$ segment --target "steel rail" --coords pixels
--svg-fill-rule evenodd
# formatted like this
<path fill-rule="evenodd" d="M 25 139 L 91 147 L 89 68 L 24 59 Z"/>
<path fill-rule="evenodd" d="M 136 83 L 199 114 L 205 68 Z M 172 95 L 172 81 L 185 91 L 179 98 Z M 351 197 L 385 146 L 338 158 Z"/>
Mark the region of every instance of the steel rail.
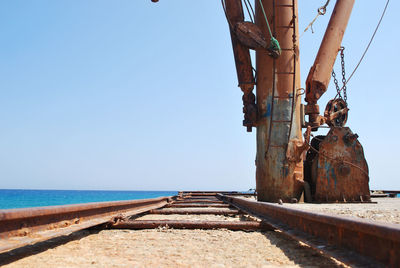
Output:
<path fill-rule="evenodd" d="M 293 238 L 303 242 L 320 252 L 336 258 L 346 263 L 351 264 L 357 263 L 363 266 L 375 266 L 374 262 L 382 263 L 386 266 L 395 267 L 400 267 L 400 226 L 395 224 L 385 224 L 362 219 L 309 212 L 302 210 L 291 208 L 276 204 L 261 202 L 219 194 L 218 197 L 222 200 L 249 214 L 257 217 L 268 222 L 275 228 L 281 231 L 285 234 Z"/>
<path fill-rule="evenodd" d="M 172 201 L 173 197 L 159 197 L 159 198 L 124 201 L 102 202 L 82 204 L 29 208 L 0 210 L 0 253 L 60 236 L 68 235 L 74 232 L 105 223 L 122 214 L 126 217 L 163 207 Z"/>

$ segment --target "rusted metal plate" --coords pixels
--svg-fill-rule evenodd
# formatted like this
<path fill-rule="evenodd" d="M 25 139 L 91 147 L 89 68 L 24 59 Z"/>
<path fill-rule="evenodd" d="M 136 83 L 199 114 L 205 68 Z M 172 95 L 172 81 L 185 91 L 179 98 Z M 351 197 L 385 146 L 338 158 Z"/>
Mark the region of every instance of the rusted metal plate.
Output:
<path fill-rule="evenodd" d="M 308 152 L 305 167 L 307 170 L 305 179 L 310 184 L 313 201 L 318 202 L 333 202 L 337 201 L 342 202 L 354 201 L 369 202 L 370 198 L 368 166 L 364 156 L 363 148 L 357 139 L 358 136 L 351 131 L 348 127 L 332 127 L 327 136 L 323 138 L 319 136 L 312 141 L 312 149 Z M 316 150 L 320 151 L 317 154 Z"/>
<path fill-rule="evenodd" d="M 232 197 L 220 195 L 221 199 L 250 214 L 266 221 L 276 228 L 282 230 L 284 233 L 309 245 L 315 249 L 337 258 L 348 264 L 361 263 L 365 266 L 374 267 L 374 262 L 382 263 L 386 266 L 395 267 L 400 267 L 400 226 L 395 224 L 386 224 L 348 217 L 327 215 L 322 213 L 314 213 L 270 203 L 253 201 L 242 198 Z M 346 249 L 346 253 L 341 249 Z"/>
<path fill-rule="evenodd" d="M 231 230 L 272 230 L 273 228 L 268 224 L 264 222 L 250 221 L 236 221 L 238 222 L 230 221 L 199 221 L 177 220 L 133 220 L 131 221 L 121 221 L 116 223 L 109 226 L 109 228 L 116 229 L 152 229 L 161 227 L 165 227 L 177 229 L 219 229 L 223 228 Z"/>
<path fill-rule="evenodd" d="M 165 206 L 168 202 L 172 201 L 171 197 L 160 197 L 160 198 L 125 201 L 103 202 L 73 205 L 53 206 L 32 208 L 0 210 L 0 252 L 4 252 L 13 249 L 46 240 L 55 237 L 69 234 L 76 231 L 84 229 L 104 223 L 121 214 L 125 216 L 129 216 L 155 209 Z"/>

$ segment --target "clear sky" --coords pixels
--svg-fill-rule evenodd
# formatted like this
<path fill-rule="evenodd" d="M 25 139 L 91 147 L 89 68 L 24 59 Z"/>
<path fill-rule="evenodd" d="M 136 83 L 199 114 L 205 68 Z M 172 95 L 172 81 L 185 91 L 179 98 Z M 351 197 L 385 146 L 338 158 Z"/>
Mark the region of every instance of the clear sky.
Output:
<path fill-rule="evenodd" d="M 34 0 L 2 0 L 0 7 L 0 188 L 142 190 L 245 190 L 255 187 L 255 132 L 248 134 L 242 124 L 242 94 L 238 87 L 228 28 L 219 0 L 161 0 L 156 4 L 148 0 Z M 348 85 L 348 100 L 350 107 L 348 126 L 359 135 L 370 169 L 370 188 L 400 189 L 398 166 L 400 150 L 398 116 L 399 99 L 399 38 L 398 19 L 399 1 L 391 1 L 387 13 L 372 45 L 359 69 Z M 344 39 L 347 74 L 353 69 L 367 44 L 387 0 L 371 1 L 357 0 Z M 313 28 L 316 33 L 306 32 L 300 40 L 301 77 L 303 85 L 316 54 L 335 1 L 331 1 L 326 15 L 319 17 Z M 299 0 L 299 26 L 301 32 L 314 17 L 317 9 L 325 0 Z M 328 93 L 321 99 L 320 106 L 324 109 L 326 102 L 336 94 L 332 82 Z M 340 75 L 339 65 L 335 68 Z"/>

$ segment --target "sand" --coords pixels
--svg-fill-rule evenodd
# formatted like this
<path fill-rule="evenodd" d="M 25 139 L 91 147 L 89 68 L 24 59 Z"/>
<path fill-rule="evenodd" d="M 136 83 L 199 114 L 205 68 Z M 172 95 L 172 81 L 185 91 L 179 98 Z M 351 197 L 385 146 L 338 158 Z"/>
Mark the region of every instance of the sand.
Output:
<path fill-rule="evenodd" d="M 311 204 L 307 203 L 291 204 L 282 204 L 285 206 L 318 212 L 321 212 L 334 215 L 341 215 L 345 216 L 356 217 L 369 220 L 381 222 L 388 223 L 400 224 L 400 198 L 372 198 L 372 201 L 378 203 L 353 203 L 355 204 L 348 203 L 326 204 Z"/>
<path fill-rule="evenodd" d="M 105 230 L 91 234 L 87 231 L 87 237 L 83 234 L 75 240 L 14 262 L 3 267 L 274 267 L 278 266 L 293 267 L 343 267 L 333 260 L 322 256 L 295 241 L 288 239 L 276 232 L 251 232 L 220 230 L 188 230 L 155 229 L 138 231 L 130 230 Z"/>

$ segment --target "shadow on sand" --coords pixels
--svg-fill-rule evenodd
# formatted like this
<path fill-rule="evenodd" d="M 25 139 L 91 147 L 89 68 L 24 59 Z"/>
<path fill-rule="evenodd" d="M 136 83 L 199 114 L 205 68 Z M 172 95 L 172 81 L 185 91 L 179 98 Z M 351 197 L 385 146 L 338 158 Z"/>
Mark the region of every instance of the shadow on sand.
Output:
<path fill-rule="evenodd" d="M 93 229 L 88 230 L 83 230 L 75 232 L 67 236 L 63 236 L 51 239 L 30 245 L 19 248 L 0 254 L 0 266 L 4 265 L 9 264 L 23 258 L 38 254 L 45 251 L 49 249 L 55 248 L 68 242 L 81 239 L 92 234 L 96 234 L 101 230 Z"/>

